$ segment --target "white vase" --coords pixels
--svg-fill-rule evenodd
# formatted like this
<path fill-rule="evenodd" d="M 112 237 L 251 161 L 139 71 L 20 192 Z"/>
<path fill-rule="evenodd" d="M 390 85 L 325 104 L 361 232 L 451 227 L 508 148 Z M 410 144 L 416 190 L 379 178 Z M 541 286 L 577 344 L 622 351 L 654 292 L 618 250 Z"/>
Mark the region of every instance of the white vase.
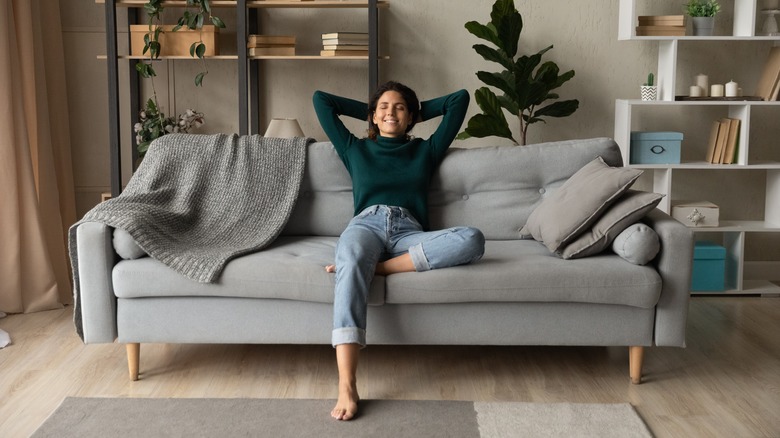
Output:
<path fill-rule="evenodd" d="M 642 85 L 641 88 L 641 100 L 646 101 L 653 101 L 657 100 L 657 86 L 652 86 Z"/>
<path fill-rule="evenodd" d="M 710 36 L 713 34 L 714 22 L 714 17 L 692 17 L 693 34 L 697 36 Z"/>

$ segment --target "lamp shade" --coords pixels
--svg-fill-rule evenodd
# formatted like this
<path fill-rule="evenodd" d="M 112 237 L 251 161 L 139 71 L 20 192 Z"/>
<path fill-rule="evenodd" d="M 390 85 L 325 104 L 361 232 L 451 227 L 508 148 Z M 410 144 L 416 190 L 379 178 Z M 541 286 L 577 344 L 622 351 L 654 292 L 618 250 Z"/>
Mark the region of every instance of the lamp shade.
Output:
<path fill-rule="evenodd" d="M 286 138 L 303 137 L 305 136 L 297 120 L 293 118 L 272 118 L 264 135 L 265 137 Z"/>

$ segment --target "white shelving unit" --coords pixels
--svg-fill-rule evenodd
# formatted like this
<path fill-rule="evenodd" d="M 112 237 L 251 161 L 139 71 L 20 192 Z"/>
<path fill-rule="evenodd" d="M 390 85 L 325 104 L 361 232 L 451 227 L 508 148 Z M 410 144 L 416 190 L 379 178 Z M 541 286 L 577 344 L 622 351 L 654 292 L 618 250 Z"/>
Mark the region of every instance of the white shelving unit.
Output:
<path fill-rule="evenodd" d="M 757 0 L 734 0 L 733 36 L 684 36 L 672 37 L 650 36 L 636 36 L 635 27 L 637 23 L 637 0 L 619 0 L 618 40 L 658 41 L 657 83 L 659 90 L 657 102 L 628 99 L 616 99 L 615 140 L 620 145 L 626 166 L 640 168 L 653 174 L 653 191 L 667 195 L 658 207 L 667 213 L 671 211 L 673 178 L 675 174 L 691 170 L 704 171 L 713 171 L 713 180 L 718 172 L 736 170 L 754 170 L 766 173 L 766 187 L 764 215 L 763 220 L 736 221 L 721 217 L 720 226 L 713 228 L 695 228 L 696 233 L 722 233 L 722 239 L 727 251 L 726 262 L 726 294 L 780 294 L 780 287 L 767 280 L 745 280 L 745 242 L 747 233 L 780 233 L 780 162 L 759 162 L 752 160 L 750 150 L 751 114 L 754 109 L 765 107 L 780 107 L 780 101 L 675 101 L 676 80 L 679 45 L 689 41 L 712 41 L 714 46 L 725 41 L 772 41 L 780 45 L 780 36 L 756 36 Z M 725 116 L 741 119 L 737 163 L 729 165 L 718 165 L 706 163 L 703 159 L 697 162 L 685 161 L 678 164 L 660 165 L 630 164 L 630 133 L 638 124 L 633 111 L 645 107 L 658 108 L 681 108 L 692 113 L 706 107 L 722 108 Z M 756 147 L 769 147 L 769 138 L 765 143 Z M 776 146 L 780 147 L 778 139 L 772 139 Z M 706 199 L 706 193 L 702 193 L 702 199 Z"/>

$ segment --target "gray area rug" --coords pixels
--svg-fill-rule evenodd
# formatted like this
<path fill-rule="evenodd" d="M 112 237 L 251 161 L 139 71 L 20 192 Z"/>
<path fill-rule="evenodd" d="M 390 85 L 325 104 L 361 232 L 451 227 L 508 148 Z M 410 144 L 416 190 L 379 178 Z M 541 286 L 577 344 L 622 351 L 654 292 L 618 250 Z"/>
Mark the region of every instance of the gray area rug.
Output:
<path fill-rule="evenodd" d="M 35 437 L 346 437 L 600 437 L 653 437 L 631 404 L 597 404 L 445 401 L 361 400 L 359 416 L 348 422 L 339 422 L 328 416 L 335 400 L 275 399 L 214 399 L 80 398 L 68 397 L 32 436 Z"/>

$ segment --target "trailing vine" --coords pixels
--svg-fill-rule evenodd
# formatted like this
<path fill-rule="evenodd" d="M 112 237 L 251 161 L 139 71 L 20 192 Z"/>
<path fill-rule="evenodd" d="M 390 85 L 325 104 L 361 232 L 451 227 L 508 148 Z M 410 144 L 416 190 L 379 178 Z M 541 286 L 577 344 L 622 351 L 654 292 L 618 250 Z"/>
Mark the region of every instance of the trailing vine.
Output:
<path fill-rule="evenodd" d="M 140 76 L 150 80 L 152 88 L 152 95 L 141 112 L 142 125 L 148 130 L 163 136 L 166 132 L 167 120 L 160 109 L 153 77 L 157 75 L 152 64 L 154 60 L 159 59 L 162 47 L 159 38 L 163 32 L 161 15 L 164 9 L 164 0 L 148 0 L 144 5 L 144 10 L 147 16 L 149 30 L 144 36 L 144 45 L 142 54 L 149 56 L 137 62 L 135 68 Z M 208 73 L 205 57 L 206 47 L 202 37 L 203 30 L 202 28 L 207 18 L 215 27 L 224 29 L 226 26 L 220 18 L 212 14 L 210 0 L 187 0 L 185 10 L 172 30 L 174 33 L 184 27 L 188 29 L 198 31 L 198 40 L 191 45 L 189 51 L 191 57 L 200 59 L 204 69 L 195 76 L 195 86 L 202 86 L 203 79 Z M 149 139 L 145 139 L 137 145 L 142 154 L 148 146 Z M 202 124 L 202 114 L 198 113 L 200 117 Z"/>

